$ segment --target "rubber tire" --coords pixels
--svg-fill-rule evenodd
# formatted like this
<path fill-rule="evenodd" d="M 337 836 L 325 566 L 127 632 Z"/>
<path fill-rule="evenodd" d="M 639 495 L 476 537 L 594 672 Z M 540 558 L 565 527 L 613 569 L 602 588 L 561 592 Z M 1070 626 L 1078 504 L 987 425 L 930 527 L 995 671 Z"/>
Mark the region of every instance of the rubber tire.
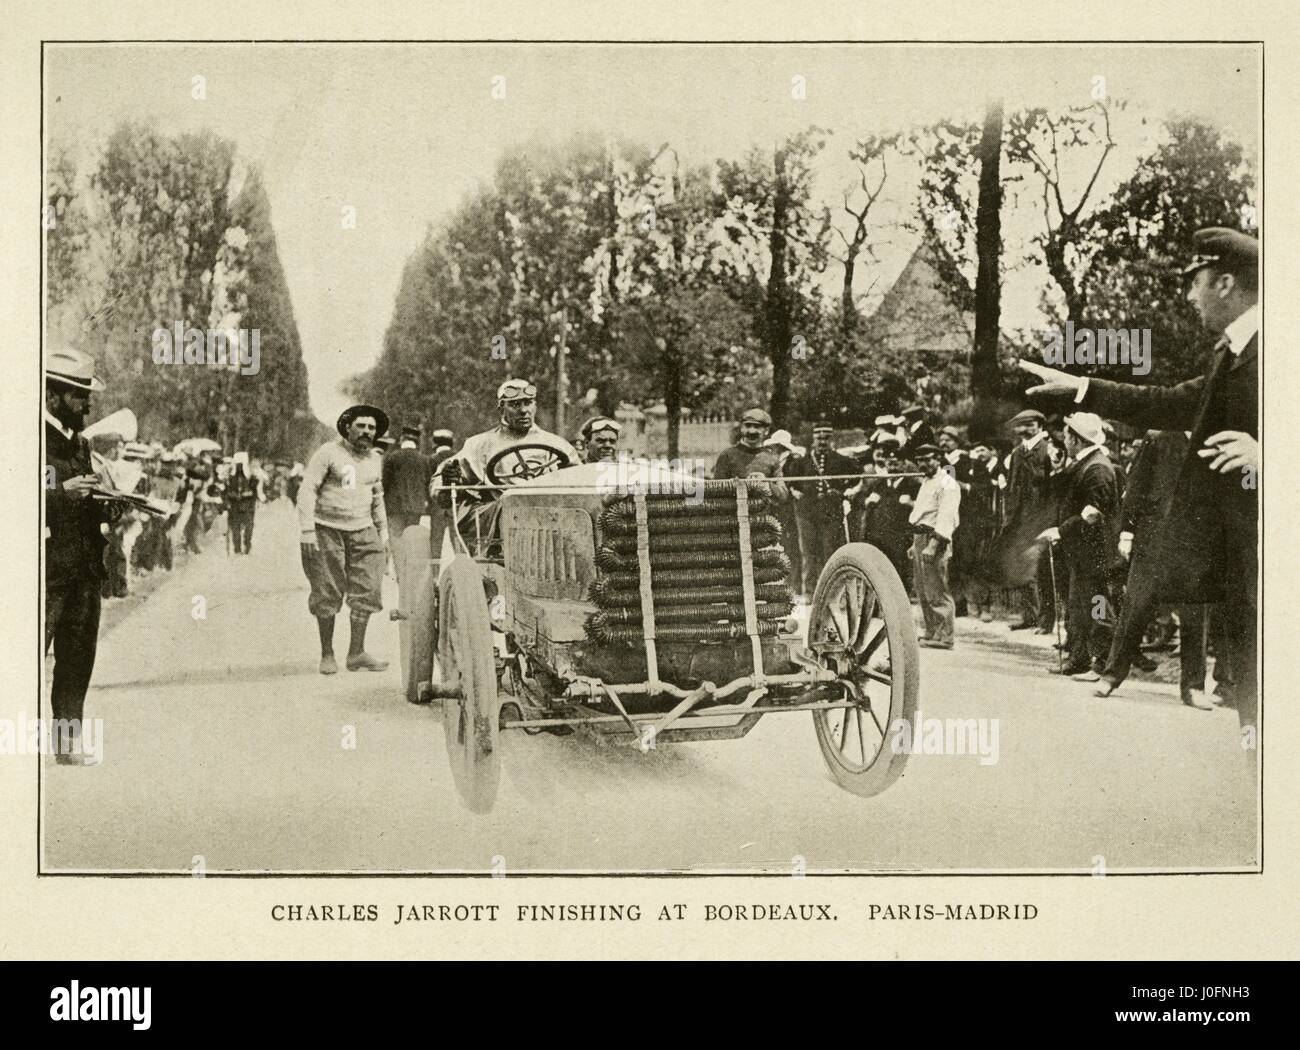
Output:
<path fill-rule="evenodd" d="M 919 692 L 920 657 L 916 630 L 908 594 L 898 573 L 883 552 L 868 543 L 852 543 L 839 548 L 826 563 L 816 585 L 809 622 L 809 636 L 840 575 L 861 573 L 877 595 L 889 647 L 892 680 L 888 716 L 884 723 L 887 736 L 897 720 L 902 719 L 915 730 L 915 718 Z M 863 771 L 848 770 L 839 760 L 840 752 L 831 738 L 829 712 L 813 712 L 817 740 L 826 764 L 837 783 L 850 792 L 867 798 L 881 793 L 902 775 L 908 757 L 906 752 L 894 752 L 886 738 L 871 764 Z"/>
<path fill-rule="evenodd" d="M 440 618 L 438 656 L 443 684 L 459 684 L 461 697 L 443 701 L 444 732 L 454 783 L 466 808 L 475 813 L 488 813 L 493 807 L 500 779 L 499 710 L 495 656 L 488 609 L 479 568 L 469 556 L 458 555 L 441 575 L 439 601 Z"/>
<path fill-rule="evenodd" d="M 437 654 L 438 636 L 438 578 L 435 569 L 436 563 L 430 563 L 429 569 L 423 576 L 421 590 L 410 613 L 409 629 L 412 647 L 409 681 L 404 679 L 407 700 L 413 703 L 419 703 L 419 688 L 422 683 L 431 681 Z"/>
<path fill-rule="evenodd" d="M 397 540 L 393 550 L 398 582 L 398 608 L 405 616 L 399 620 L 399 647 L 402 687 L 407 701 L 416 702 L 419 682 L 429 678 L 419 678 L 420 659 L 417 655 L 422 645 L 431 642 L 433 630 L 426 617 L 424 623 L 418 623 L 421 599 L 431 571 L 432 562 L 429 556 L 429 528 L 419 524 L 408 526 Z M 423 662 L 431 666 L 431 652 Z"/>

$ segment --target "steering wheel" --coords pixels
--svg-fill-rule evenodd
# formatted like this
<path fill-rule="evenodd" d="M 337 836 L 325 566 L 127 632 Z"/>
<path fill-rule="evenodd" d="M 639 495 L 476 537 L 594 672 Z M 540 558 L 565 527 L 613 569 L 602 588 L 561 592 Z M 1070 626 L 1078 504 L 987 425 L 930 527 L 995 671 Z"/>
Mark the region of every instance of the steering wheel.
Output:
<path fill-rule="evenodd" d="M 490 458 L 485 465 L 486 480 L 490 484 L 503 486 L 534 478 L 572 465 L 569 458 L 563 451 L 546 444 L 531 442 L 517 444 L 501 450 Z M 541 458 L 527 459 L 522 453 L 527 451 L 544 453 Z"/>

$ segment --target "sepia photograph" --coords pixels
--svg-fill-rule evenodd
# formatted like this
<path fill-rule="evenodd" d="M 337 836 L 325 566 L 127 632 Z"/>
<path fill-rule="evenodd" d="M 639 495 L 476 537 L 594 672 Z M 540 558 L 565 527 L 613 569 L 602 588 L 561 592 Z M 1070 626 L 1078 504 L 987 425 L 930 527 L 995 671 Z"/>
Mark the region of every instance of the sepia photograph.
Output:
<path fill-rule="evenodd" d="M 1106 875 L 1261 871 L 1260 550 L 1263 45 L 1256 43 L 137 41 L 41 45 L 41 537 L 14 534 L 41 564 L 42 688 L 0 732 L 0 749 L 38 755 L 41 875 Z"/>

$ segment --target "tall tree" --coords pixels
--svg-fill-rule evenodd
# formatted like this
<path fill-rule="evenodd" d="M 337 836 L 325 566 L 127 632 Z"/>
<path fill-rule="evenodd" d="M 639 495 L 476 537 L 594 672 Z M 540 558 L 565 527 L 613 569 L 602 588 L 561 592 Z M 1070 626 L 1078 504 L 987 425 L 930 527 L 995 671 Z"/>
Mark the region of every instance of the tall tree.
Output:
<path fill-rule="evenodd" d="M 1100 210 L 1095 194 L 1098 179 L 1116 143 L 1112 131 L 1112 114 L 1124 111 L 1124 101 L 1104 98 L 1085 106 L 1072 107 L 1062 114 L 1053 114 L 1040 106 L 1013 113 L 1007 126 L 1007 148 L 1010 159 L 1032 170 L 1040 185 L 1044 228 L 1035 239 L 1063 302 L 1059 310 L 1049 301 L 1044 304 L 1063 321 L 1086 322 L 1089 288 L 1100 246 Z M 1080 162 L 1084 173 L 1083 184 L 1072 196 L 1061 163 L 1068 153 Z"/>
<path fill-rule="evenodd" d="M 1151 154 L 1142 158 L 1131 175 L 1118 188 L 1096 220 L 1101 244 L 1096 257 L 1089 313 L 1096 326 L 1118 329 L 1151 329 L 1151 372 L 1134 377 L 1131 366 L 1118 365 L 1101 369 L 1103 373 L 1165 385 L 1193 377 L 1204 370 L 1203 356 L 1212 342 L 1203 331 L 1193 308 L 1186 301 L 1180 263 L 1193 253 L 1193 232 L 1207 226 L 1229 226 L 1256 234 L 1255 177 L 1241 146 L 1215 127 L 1194 119 L 1178 118 L 1166 123 Z"/>
<path fill-rule="evenodd" d="M 983 423 L 992 421 L 994 403 L 999 395 L 1000 383 L 998 356 L 1000 329 L 1001 190 L 1000 163 L 1002 148 L 1003 105 L 1000 98 L 988 102 L 979 147 L 979 193 L 976 226 L 978 265 L 975 293 L 975 331 L 971 370 L 972 392 L 975 403 L 975 420 Z"/>
<path fill-rule="evenodd" d="M 777 426 L 787 425 L 790 412 L 792 362 L 808 360 L 816 348 L 809 345 L 808 334 L 818 328 L 822 302 L 814 279 L 826 269 L 831 225 L 829 207 L 813 202 L 813 161 L 825 146 L 826 131 L 813 127 L 779 141 L 770 156 L 753 149 L 741 163 L 721 161 L 717 178 L 729 213 L 728 227 L 739 251 L 733 258 L 737 298 L 754 312 L 758 335 L 772 365 L 771 414 Z"/>

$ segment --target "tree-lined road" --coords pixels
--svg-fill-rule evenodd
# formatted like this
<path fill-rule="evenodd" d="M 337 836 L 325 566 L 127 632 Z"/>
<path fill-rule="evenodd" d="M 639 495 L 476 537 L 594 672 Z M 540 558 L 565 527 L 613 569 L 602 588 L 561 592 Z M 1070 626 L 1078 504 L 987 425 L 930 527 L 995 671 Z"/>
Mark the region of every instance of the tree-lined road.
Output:
<path fill-rule="evenodd" d="M 321 675 L 291 509 L 283 501 L 259 512 L 252 556 L 236 559 L 215 548 L 191 560 L 102 638 L 86 716 L 105 720 L 103 764 L 86 769 L 45 766 L 44 870 L 190 870 L 200 857 L 207 871 L 486 871 L 499 856 L 509 870 L 788 869 L 801 856 L 810 870 L 1071 869 L 1141 869 L 1228 868 L 1255 864 L 1255 812 L 1231 712 L 1185 709 L 1171 686 L 1134 683 L 1121 698 L 1094 700 L 1089 687 L 1048 675 L 1037 654 L 980 631 L 961 632 L 956 651 L 922 651 L 922 717 L 998 719 L 998 762 L 984 766 L 976 756 L 913 756 L 903 780 L 873 800 L 840 791 L 824 768 L 808 715 L 768 717 L 743 741 L 667 746 L 646 754 L 587 737 L 506 736 L 503 782 L 493 814 L 467 814 L 455 797 L 437 712 L 405 703 L 400 693 L 396 629 L 383 613 L 372 622 L 370 650 L 393 661 L 387 672 Z M 206 603 L 206 619 L 193 616 L 199 597 Z M 342 617 L 335 646 L 347 645 Z"/>

